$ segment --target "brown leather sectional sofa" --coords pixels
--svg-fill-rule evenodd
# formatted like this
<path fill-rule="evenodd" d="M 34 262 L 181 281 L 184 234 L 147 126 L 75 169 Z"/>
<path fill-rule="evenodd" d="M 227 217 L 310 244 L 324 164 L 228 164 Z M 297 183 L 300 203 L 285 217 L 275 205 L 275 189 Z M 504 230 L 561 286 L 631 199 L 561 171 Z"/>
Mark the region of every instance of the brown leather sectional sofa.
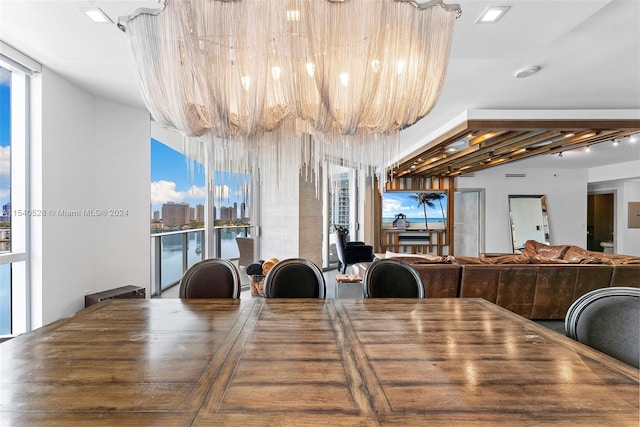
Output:
<path fill-rule="evenodd" d="M 640 257 L 634 257 L 590 252 L 571 246 L 572 252 L 567 256 L 575 258 L 575 252 L 585 255 L 580 261 L 563 259 L 568 250 L 558 252 L 551 258 L 539 254 L 552 247 L 541 248 L 535 253 L 531 252 L 538 242 L 528 243 L 529 251 L 525 250 L 522 255 L 506 255 L 499 257 L 468 258 L 444 257 L 440 260 L 406 257 L 400 258 L 414 267 L 424 281 L 426 298 L 462 297 L 483 298 L 529 319 L 564 319 L 569 306 L 580 296 L 591 290 L 612 286 L 640 287 Z M 362 276 L 369 263 L 360 263 L 353 266 L 353 273 Z"/>

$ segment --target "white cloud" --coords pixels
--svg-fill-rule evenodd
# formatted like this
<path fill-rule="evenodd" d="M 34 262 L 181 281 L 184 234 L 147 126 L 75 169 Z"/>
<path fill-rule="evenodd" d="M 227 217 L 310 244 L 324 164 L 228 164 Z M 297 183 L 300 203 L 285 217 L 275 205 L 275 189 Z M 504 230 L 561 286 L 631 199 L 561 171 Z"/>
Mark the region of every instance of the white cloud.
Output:
<path fill-rule="evenodd" d="M 183 199 L 182 193 L 177 191 L 176 190 L 176 184 L 173 182 L 162 180 L 161 181 L 151 182 L 151 201 L 153 204 L 160 203 L 160 204 L 170 202 L 181 202 Z"/>
<path fill-rule="evenodd" d="M 224 186 L 215 186 L 214 192 L 216 200 L 222 198 L 223 200 L 229 198 L 231 191 L 230 187 L 226 185 L 222 185 Z"/>
<path fill-rule="evenodd" d="M 188 200 L 192 201 L 192 207 L 194 199 L 198 203 L 203 203 L 206 196 L 206 188 L 193 185 L 188 189 L 184 191 L 176 191 L 176 182 L 162 180 L 151 183 L 151 203 L 155 205 L 171 202 L 178 203 Z M 231 193 L 231 187 L 224 185 L 220 186 L 216 186 L 214 191 L 215 195 L 215 200 L 224 200 L 228 199 Z"/>
<path fill-rule="evenodd" d="M 387 199 L 383 205 L 384 210 L 382 214 L 382 215 L 386 217 L 392 217 L 396 215 L 397 214 L 402 212 L 402 205 L 400 201 L 399 200 L 391 199 Z"/>
<path fill-rule="evenodd" d="M 10 146 L 4 146 L 0 148 L 0 176 L 4 177 L 8 177 L 10 173 Z"/>
<path fill-rule="evenodd" d="M 198 199 L 204 199 L 206 196 L 206 188 L 204 187 L 200 187 L 193 185 L 186 191 L 180 193 L 183 194 L 183 198 Z"/>

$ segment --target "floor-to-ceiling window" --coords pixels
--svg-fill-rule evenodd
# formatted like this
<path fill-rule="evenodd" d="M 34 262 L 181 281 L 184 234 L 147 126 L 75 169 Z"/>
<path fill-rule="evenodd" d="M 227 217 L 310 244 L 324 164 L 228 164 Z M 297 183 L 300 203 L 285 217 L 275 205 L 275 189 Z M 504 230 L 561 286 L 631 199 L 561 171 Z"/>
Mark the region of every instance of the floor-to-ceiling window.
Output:
<path fill-rule="evenodd" d="M 250 197 L 251 177 L 244 174 L 216 171 L 213 177 L 208 177 L 206 167 L 200 162 L 187 158 L 184 154 L 162 142 L 152 138 L 151 145 L 151 212 L 150 225 L 152 241 L 152 277 L 153 289 L 152 294 L 156 294 L 178 283 L 187 268 L 207 256 L 207 242 L 212 241 L 209 258 L 237 259 L 240 253 L 235 238 L 251 236 L 251 214 Z M 209 215 L 212 220 L 208 226 L 206 219 Z"/>
<path fill-rule="evenodd" d="M 30 329 L 28 308 L 29 294 L 28 269 L 28 217 L 43 214 L 39 212 L 31 212 L 28 208 L 28 157 L 29 79 L 28 70 L 22 68 L 20 64 L 0 54 L 0 336 L 22 333 Z"/>
<path fill-rule="evenodd" d="M 355 169 L 337 165 L 328 165 L 325 169 L 327 172 L 326 179 L 327 187 L 324 193 L 325 221 L 323 268 L 330 268 L 338 266 L 338 261 L 335 244 L 334 230 L 336 226 L 341 226 L 347 229 L 352 240 L 357 238 L 358 225 L 357 221 L 358 209 L 357 175 Z"/>

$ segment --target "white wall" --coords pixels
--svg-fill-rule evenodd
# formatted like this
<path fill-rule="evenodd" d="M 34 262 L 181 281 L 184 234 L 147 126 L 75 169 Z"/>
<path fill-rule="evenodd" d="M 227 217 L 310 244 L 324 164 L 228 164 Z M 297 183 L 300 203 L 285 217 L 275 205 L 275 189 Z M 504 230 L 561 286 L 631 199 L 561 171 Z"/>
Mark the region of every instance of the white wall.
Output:
<path fill-rule="evenodd" d="M 640 162 L 628 162 L 621 164 L 594 168 L 589 171 L 589 177 L 590 183 L 588 187 L 588 192 L 599 193 L 614 193 L 614 253 L 640 256 L 640 229 L 628 228 L 628 202 L 640 202 Z"/>
<path fill-rule="evenodd" d="M 279 185 L 274 182 L 262 183 L 261 194 L 260 227 L 262 231 L 260 239 L 260 253 L 262 259 L 275 258 L 281 260 L 289 258 L 305 258 L 315 263 L 318 267 L 322 267 L 322 200 L 316 197 L 315 182 L 306 180 L 295 167 L 280 172 L 281 179 L 291 180 L 285 185 Z"/>
<path fill-rule="evenodd" d="M 40 118 L 42 126 L 34 132 L 32 145 L 31 186 L 31 209 L 43 209 L 49 215 L 32 218 L 31 248 L 32 252 L 31 275 L 33 300 L 32 307 L 32 328 L 72 315 L 84 307 L 84 295 L 128 284 L 135 284 L 149 288 L 150 241 L 149 234 L 150 167 L 149 162 L 149 117 L 147 112 L 97 98 L 83 91 L 45 67 L 36 80 L 35 97 L 41 96 L 41 103 L 35 102 L 35 128 Z M 70 216 L 84 209 L 115 209 L 126 209 L 125 216 Z"/>
<path fill-rule="evenodd" d="M 456 189 L 485 189 L 485 252 L 512 252 L 512 247 L 508 209 L 508 195 L 547 195 L 551 244 L 569 244 L 586 247 L 587 175 L 587 171 L 566 169 L 525 169 L 510 165 L 495 167 L 478 172 L 472 177 L 457 177 L 456 182 Z M 526 177 L 508 178 L 504 174 L 522 174 Z"/>

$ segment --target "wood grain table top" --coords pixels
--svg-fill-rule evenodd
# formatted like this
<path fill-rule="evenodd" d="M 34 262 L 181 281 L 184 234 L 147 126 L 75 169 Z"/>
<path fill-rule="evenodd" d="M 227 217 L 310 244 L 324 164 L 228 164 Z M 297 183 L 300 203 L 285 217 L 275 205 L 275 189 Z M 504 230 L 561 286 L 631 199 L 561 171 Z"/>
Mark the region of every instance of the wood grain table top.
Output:
<path fill-rule="evenodd" d="M 110 300 L 94 305 L 70 317 L 0 344 L 0 425 L 84 425 L 157 425 L 161 426 L 218 425 L 318 426 L 323 425 L 520 425 L 527 424 L 639 426 L 639 371 L 484 300 L 470 299 L 267 300 L 255 298 L 244 300 Z"/>

